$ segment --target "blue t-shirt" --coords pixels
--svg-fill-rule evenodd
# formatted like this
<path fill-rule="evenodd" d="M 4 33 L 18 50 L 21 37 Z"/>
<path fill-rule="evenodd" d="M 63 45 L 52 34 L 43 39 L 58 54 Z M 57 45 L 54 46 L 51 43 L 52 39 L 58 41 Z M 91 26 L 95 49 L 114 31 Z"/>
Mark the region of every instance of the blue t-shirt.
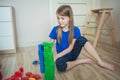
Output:
<path fill-rule="evenodd" d="M 52 30 L 49 35 L 50 38 L 56 40 L 56 49 L 57 53 L 59 53 L 64 50 L 68 48 L 69 46 L 68 39 L 69 35 L 69 31 L 64 32 L 63 30 L 62 33 L 62 38 L 60 44 L 58 43 L 57 38 L 57 34 L 58 26 L 54 26 Z M 73 38 L 76 39 L 81 37 L 80 29 L 76 26 L 74 26 L 74 34 Z M 67 54 L 70 55 L 71 51 L 70 53 Z"/>

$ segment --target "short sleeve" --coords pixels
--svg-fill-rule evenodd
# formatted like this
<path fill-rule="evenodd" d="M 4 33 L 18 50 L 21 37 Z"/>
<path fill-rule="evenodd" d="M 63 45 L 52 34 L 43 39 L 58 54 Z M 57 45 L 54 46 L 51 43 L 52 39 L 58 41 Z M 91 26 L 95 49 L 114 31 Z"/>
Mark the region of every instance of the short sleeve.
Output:
<path fill-rule="evenodd" d="M 81 37 L 81 33 L 79 28 L 76 26 L 74 28 L 74 38 L 76 39 Z"/>
<path fill-rule="evenodd" d="M 55 28 L 54 26 L 50 33 L 49 36 L 51 39 L 57 39 L 57 28 L 59 27 L 55 26 Z"/>

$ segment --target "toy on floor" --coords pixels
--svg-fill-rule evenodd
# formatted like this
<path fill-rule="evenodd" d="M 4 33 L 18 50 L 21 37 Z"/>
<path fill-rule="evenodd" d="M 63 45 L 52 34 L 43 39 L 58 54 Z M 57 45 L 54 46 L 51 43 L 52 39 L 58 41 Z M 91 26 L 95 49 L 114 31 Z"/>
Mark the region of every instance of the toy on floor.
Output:
<path fill-rule="evenodd" d="M 2 80 L 2 72 L 0 70 L 0 80 Z"/>
<path fill-rule="evenodd" d="M 44 66 L 45 68 L 44 61 L 44 52 L 43 54 L 44 50 L 43 44 L 39 44 L 38 47 L 38 55 L 40 63 L 40 72 L 43 73 L 45 72 Z"/>
<path fill-rule="evenodd" d="M 51 42 L 43 42 L 43 44 L 39 44 L 38 47 L 38 53 L 40 64 L 40 72 L 43 73 L 44 73 L 44 80 L 54 80 L 54 71 L 55 73 L 54 64 L 54 59 L 52 49 L 53 43 Z"/>
<path fill-rule="evenodd" d="M 18 69 L 20 70 L 18 71 L 17 71 L 10 77 L 4 80 L 40 80 L 41 78 L 42 77 L 38 74 L 34 74 L 31 72 L 26 72 L 24 77 L 23 75 L 24 69 L 22 67 Z"/>
<path fill-rule="evenodd" d="M 35 65 L 36 65 L 40 62 L 37 60 L 36 60 L 31 63 Z"/>
<path fill-rule="evenodd" d="M 2 65 L 0 63 L 0 80 L 2 80 L 2 74 L 1 69 Z"/>

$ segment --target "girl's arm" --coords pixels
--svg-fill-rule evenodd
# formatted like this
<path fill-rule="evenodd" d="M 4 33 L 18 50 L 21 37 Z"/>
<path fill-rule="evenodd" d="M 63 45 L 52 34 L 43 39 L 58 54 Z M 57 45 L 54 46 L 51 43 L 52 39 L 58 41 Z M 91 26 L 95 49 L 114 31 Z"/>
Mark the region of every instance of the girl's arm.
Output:
<path fill-rule="evenodd" d="M 74 46 L 74 42 L 75 44 L 76 39 L 73 39 L 72 42 L 67 49 L 64 50 L 60 53 L 55 56 L 55 62 L 56 60 L 56 59 L 65 55 L 71 51 L 72 51 L 72 50 Z"/>

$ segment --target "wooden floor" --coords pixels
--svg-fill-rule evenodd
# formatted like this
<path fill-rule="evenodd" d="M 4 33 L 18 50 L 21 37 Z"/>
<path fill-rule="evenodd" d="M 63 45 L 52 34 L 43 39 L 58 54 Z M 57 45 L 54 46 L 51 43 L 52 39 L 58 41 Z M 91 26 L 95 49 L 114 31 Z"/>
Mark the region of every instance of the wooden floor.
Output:
<path fill-rule="evenodd" d="M 93 58 L 93 63 L 91 64 L 83 64 L 79 65 L 72 69 L 68 71 L 64 72 L 57 72 L 59 71 L 55 70 L 55 80 L 120 80 L 120 48 L 113 47 L 108 45 L 98 45 L 98 47 L 96 49 L 100 56 L 103 60 L 111 63 L 115 65 L 116 67 L 116 71 L 113 72 L 109 70 L 102 68 L 96 64 L 95 60 Z M 17 70 L 21 67 L 24 67 L 24 72 L 28 72 L 39 73 L 41 74 L 39 69 L 39 65 L 33 65 L 32 62 L 33 61 L 36 59 L 38 59 L 37 52 L 37 46 L 32 47 L 20 48 L 19 47 L 17 54 L 0 54 L 0 60 L 2 64 L 2 70 L 1 68 L 3 75 L 3 80 L 8 77 L 9 77 Z M 92 58 L 89 54 L 84 51 L 84 49 L 83 49 L 79 57 L 79 58 L 83 58 L 90 57 Z"/>

